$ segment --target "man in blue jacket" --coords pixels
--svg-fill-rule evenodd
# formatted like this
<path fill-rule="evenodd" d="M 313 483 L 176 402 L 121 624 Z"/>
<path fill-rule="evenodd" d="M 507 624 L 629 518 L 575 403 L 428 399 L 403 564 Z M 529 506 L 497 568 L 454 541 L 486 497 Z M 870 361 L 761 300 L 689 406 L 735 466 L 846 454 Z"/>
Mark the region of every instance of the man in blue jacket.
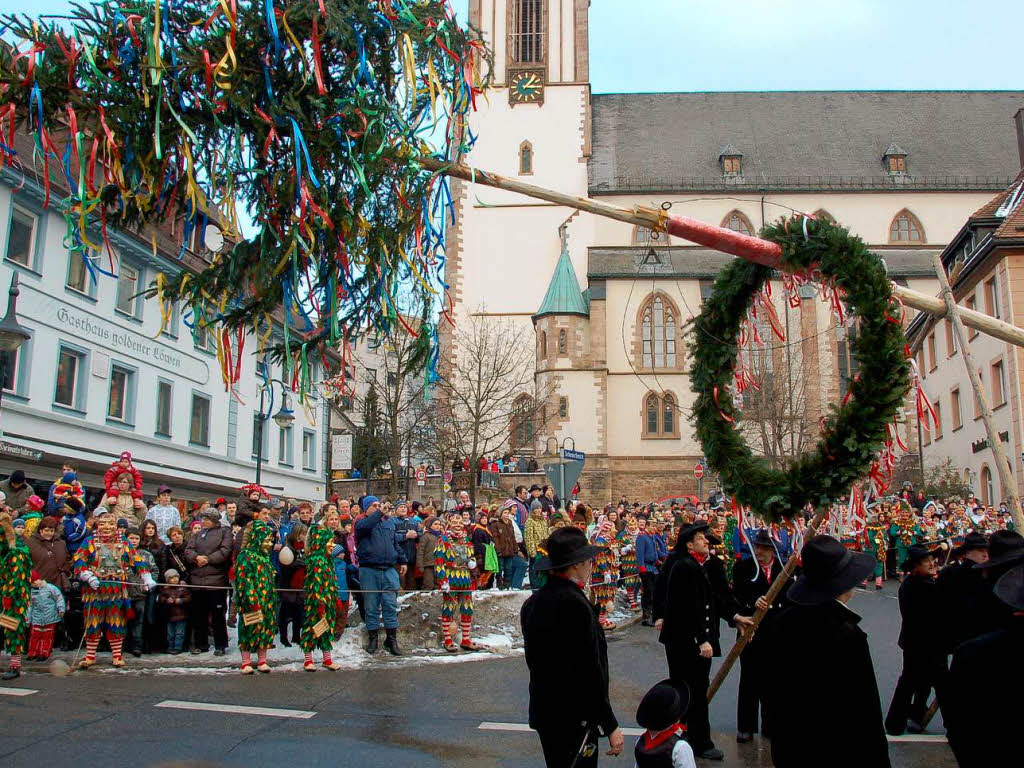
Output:
<path fill-rule="evenodd" d="M 652 521 L 647 524 L 646 531 L 636 538 L 636 552 L 638 567 L 642 590 L 641 598 L 642 626 L 653 626 L 653 597 L 656 578 L 659 572 L 659 564 L 664 558 L 661 551 L 664 544 L 660 542 L 656 523 Z"/>
<path fill-rule="evenodd" d="M 404 537 L 396 531 L 396 524 L 391 512 L 383 509 L 377 496 L 366 496 L 360 501 L 364 514 L 355 524 L 360 588 L 365 591 L 364 597 L 365 619 L 369 639 L 365 650 L 372 655 L 377 652 L 382 613 L 386 636 L 384 646 L 392 655 L 401 656 L 397 643 L 397 594 L 400 585 L 398 577 L 406 575 L 407 559 L 402 547 Z"/>

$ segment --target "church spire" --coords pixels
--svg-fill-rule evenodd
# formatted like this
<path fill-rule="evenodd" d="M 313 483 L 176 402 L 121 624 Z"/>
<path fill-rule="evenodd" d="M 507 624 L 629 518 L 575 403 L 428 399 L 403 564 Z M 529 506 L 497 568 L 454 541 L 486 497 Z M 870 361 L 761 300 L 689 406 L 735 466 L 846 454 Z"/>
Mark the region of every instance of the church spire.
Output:
<path fill-rule="evenodd" d="M 568 253 L 567 229 L 564 225 L 559 229 L 562 243 L 561 252 L 542 304 L 533 316 L 534 320 L 547 315 L 572 315 L 589 316 L 589 309 L 580 287 Z"/>

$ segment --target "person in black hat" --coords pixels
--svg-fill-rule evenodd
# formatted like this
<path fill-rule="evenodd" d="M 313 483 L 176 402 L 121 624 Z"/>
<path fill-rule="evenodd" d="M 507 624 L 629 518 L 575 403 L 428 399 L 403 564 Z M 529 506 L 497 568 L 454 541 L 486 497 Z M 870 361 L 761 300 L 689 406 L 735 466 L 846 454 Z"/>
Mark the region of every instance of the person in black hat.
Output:
<path fill-rule="evenodd" d="M 634 750 L 636 768 L 696 768 L 692 749 L 683 737 L 685 730 L 680 724 L 686 714 L 689 704 L 689 689 L 684 686 L 679 687 L 670 680 L 663 680 L 651 688 L 641 701 L 636 714 L 637 723 L 647 731 L 637 740 Z"/>
<path fill-rule="evenodd" d="M 722 760 L 724 756 L 711 739 L 707 697 L 712 657 L 722 655 L 719 644 L 721 615 L 728 616 L 730 625 L 751 626 L 751 618 L 740 615 L 736 603 L 729 590 L 721 560 L 710 555 L 710 544 L 719 540 L 707 534 L 709 523 L 700 522 L 684 526 L 680 529 L 671 564 L 667 560 L 657 587 L 654 610 L 655 624 L 660 630 L 659 640 L 665 647 L 670 679 L 681 688 L 685 682 L 691 694 L 690 713 L 688 719 L 688 740 L 696 755 L 709 760 Z"/>
<path fill-rule="evenodd" d="M 981 572 L 984 587 L 975 594 L 968 607 L 968 619 L 974 637 L 1005 628 L 1009 624 L 1011 617 L 1006 605 L 995 597 L 992 588 L 999 579 L 1014 566 L 1024 562 L 1024 537 L 1014 531 L 1003 530 L 993 532 L 989 538 L 988 549 L 989 557 L 985 562 L 976 563 L 973 567 Z"/>
<path fill-rule="evenodd" d="M 787 597 L 790 602 L 772 622 L 760 629 L 766 655 L 775 659 L 804 659 L 815 665 L 823 657 L 842 661 L 832 674 L 827 667 L 786 684 L 770 686 L 765 694 L 771 729 L 771 753 L 776 768 L 868 768 L 890 768 L 888 747 L 882 719 L 881 705 L 866 634 L 857 626 L 862 618 L 846 606 L 856 587 L 874 572 L 875 560 L 871 555 L 846 549 L 837 539 L 822 535 L 806 540 L 802 552 L 803 573 L 788 590 Z M 809 728 L 805 713 L 828 713 L 828 720 Z"/>
<path fill-rule="evenodd" d="M 921 734 L 930 692 L 934 687 L 941 706 L 943 702 L 943 685 L 947 669 L 946 664 L 947 648 L 944 639 L 943 610 L 941 594 L 935 580 L 937 569 L 933 554 L 937 551 L 924 544 L 914 544 L 909 549 L 906 557 L 900 568 L 907 576 L 899 588 L 899 603 L 902 622 L 898 643 L 903 652 L 903 668 L 894 691 L 885 722 L 886 731 L 892 735 L 901 735 L 906 731 Z"/>
<path fill-rule="evenodd" d="M 547 556 L 536 561 L 536 570 L 551 572 L 547 582 L 524 603 L 521 614 L 526 662 L 530 673 L 529 726 L 538 732 L 547 768 L 584 768 L 597 765 L 597 741 L 599 735 L 608 736 L 611 756 L 620 754 L 625 742 L 609 700 L 609 676 L 605 635 L 598 622 L 596 612 L 582 588 L 590 581 L 594 558 L 600 548 L 589 544 L 584 534 L 573 526 L 555 530 L 547 540 Z"/>
<path fill-rule="evenodd" d="M 972 531 L 966 535 L 962 544 L 951 551 L 949 563 L 941 569 L 936 581 L 943 602 L 944 632 L 948 652 L 952 652 L 959 644 L 978 635 L 972 625 L 970 607 L 979 600 L 980 593 L 987 588 L 981 569 L 974 568 L 974 564 L 985 563 L 989 559 L 987 535 Z"/>
<path fill-rule="evenodd" d="M 768 736 L 768 728 L 765 719 L 764 694 L 768 685 L 772 684 L 774 660 L 764 656 L 760 639 L 755 635 L 740 654 L 740 675 L 737 705 L 737 742 L 744 743 L 751 741 L 753 735 L 758 729 L 759 707 L 761 716 L 761 733 Z M 751 541 L 755 556 L 736 562 L 733 571 L 733 591 L 741 613 L 751 615 L 765 603 L 764 599 L 774 580 L 783 569 L 783 564 L 778 556 L 775 543 L 766 529 L 759 529 Z M 786 603 L 785 594 L 793 580 L 789 579 L 768 609 L 765 620 L 773 618 Z"/>
<path fill-rule="evenodd" d="M 1024 688 L 1024 664 L 1019 653 L 1024 644 L 1024 565 L 1017 565 L 1006 572 L 996 583 L 993 593 L 1010 614 L 1008 625 L 1004 628 L 971 640 L 959 646 L 954 653 L 947 680 L 947 701 L 943 706 L 943 717 L 949 743 L 961 768 L 981 768 L 1009 764 L 1020 750 L 1020 693 Z"/>

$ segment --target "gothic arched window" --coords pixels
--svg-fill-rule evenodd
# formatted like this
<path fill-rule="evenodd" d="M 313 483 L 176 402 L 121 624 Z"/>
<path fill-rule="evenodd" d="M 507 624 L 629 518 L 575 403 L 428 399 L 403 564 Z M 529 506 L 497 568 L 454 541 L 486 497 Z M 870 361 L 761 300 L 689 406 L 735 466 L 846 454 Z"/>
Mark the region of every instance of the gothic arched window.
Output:
<path fill-rule="evenodd" d="M 894 218 L 890 226 L 889 243 L 905 242 L 914 243 L 926 243 L 923 227 L 917 217 L 906 209 L 902 209 Z"/>
<path fill-rule="evenodd" d="M 513 402 L 513 408 L 511 428 L 511 441 L 513 450 L 532 447 L 534 434 L 534 423 L 533 418 L 535 409 L 532 397 L 526 394 L 522 394 Z"/>
<path fill-rule="evenodd" d="M 745 235 L 752 235 L 753 231 L 753 227 L 749 219 L 741 212 L 737 210 L 732 210 L 723 220 L 721 226 L 735 231 Z"/>
<path fill-rule="evenodd" d="M 519 175 L 533 175 L 534 155 L 532 145 L 529 141 L 525 141 L 520 145 L 519 152 Z"/>
<path fill-rule="evenodd" d="M 670 392 L 661 393 L 649 392 L 645 397 L 643 402 L 642 425 L 642 438 L 678 438 L 678 406 L 676 396 Z"/>
<path fill-rule="evenodd" d="M 567 335 L 565 329 L 560 329 L 558 339 L 558 350 L 559 354 L 567 354 Z"/>
<path fill-rule="evenodd" d="M 642 368 L 673 368 L 677 366 L 676 347 L 676 338 L 677 320 L 675 308 L 670 305 L 661 294 L 655 294 L 646 304 L 641 314 L 642 336 Z"/>

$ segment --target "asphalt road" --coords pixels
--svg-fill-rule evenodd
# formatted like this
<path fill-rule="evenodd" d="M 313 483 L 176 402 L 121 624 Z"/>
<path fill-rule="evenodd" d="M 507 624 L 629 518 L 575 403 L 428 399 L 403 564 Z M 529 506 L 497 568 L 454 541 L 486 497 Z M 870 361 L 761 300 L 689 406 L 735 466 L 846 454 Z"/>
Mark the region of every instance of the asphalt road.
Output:
<path fill-rule="evenodd" d="M 528 680 L 522 656 L 505 659 L 412 667 L 380 666 L 330 673 L 281 672 L 244 678 L 236 673 L 164 674 L 89 671 L 63 678 L 27 673 L 15 685 L 36 692 L 20 696 L 0 695 L 0 765 L 57 768 L 64 766 L 150 766 L 182 761 L 231 766 L 358 765 L 362 768 L 417 766 L 524 768 L 543 764 L 538 742 L 531 732 L 480 729 L 482 723 L 525 724 Z M 612 701 L 623 725 L 633 725 L 636 703 L 649 686 L 666 676 L 664 657 L 652 630 L 637 626 L 611 635 Z M 893 584 L 884 592 L 858 594 L 850 605 L 864 616 L 863 626 L 869 634 L 883 703 L 886 707 L 899 672 L 900 657 L 895 641 L 900 626 Z M 712 704 L 711 717 L 719 746 L 727 752 L 726 766 L 771 766 L 765 742 L 736 746 L 734 737 L 736 677 L 734 673 Z M 941 740 L 890 744 L 895 768 L 954 768 L 955 760 Z M 843 660 L 831 658 L 827 649 L 808 649 L 794 658 L 817 657 L 814 673 L 843 675 Z M 288 717 L 223 711 L 224 705 L 282 709 Z M 808 727 L 827 727 L 827 713 L 806 713 Z M 795 684 L 796 676 L 779 664 L 778 684 Z M 631 758 L 602 758 L 602 765 L 632 766 Z M 171 708 L 213 703 L 212 711 Z M 836 741 L 857 737 L 837 730 Z M 941 723 L 934 722 L 929 732 L 941 735 Z"/>

